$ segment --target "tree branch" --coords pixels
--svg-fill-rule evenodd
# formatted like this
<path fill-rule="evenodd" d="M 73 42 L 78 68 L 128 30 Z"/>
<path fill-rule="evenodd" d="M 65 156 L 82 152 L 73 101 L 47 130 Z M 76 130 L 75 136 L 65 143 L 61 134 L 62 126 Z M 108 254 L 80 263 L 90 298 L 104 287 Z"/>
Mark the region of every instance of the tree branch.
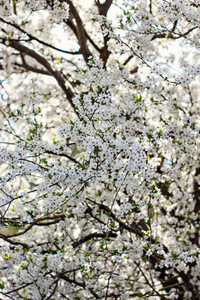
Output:
<path fill-rule="evenodd" d="M 62 89 L 75 112 L 76 112 L 75 106 L 73 103 L 72 99 L 74 95 L 73 91 L 68 87 L 66 87 L 64 78 L 62 76 L 60 72 L 56 71 L 54 71 L 48 61 L 43 57 L 33 50 L 24 46 L 18 42 L 10 40 L 9 41 L 9 46 L 13 48 L 21 53 L 23 53 L 33 58 L 46 69 L 49 73 L 51 75 L 55 78 L 59 85 Z"/>
<path fill-rule="evenodd" d="M 86 288 L 86 284 L 83 282 L 84 283 L 80 282 L 79 282 L 74 279 L 72 279 L 63 274 L 60 274 L 59 277 L 64 280 L 70 283 L 72 283 L 81 287 L 84 289 Z M 91 293 L 96 299 L 99 299 L 99 296 L 94 292 L 92 288 L 88 288 L 88 289 Z"/>
<path fill-rule="evenodd" d="M 59 156 L 65 157 L 77 164 L 79 164 L 79 163 L 76 159 L 69 155 L 65 153 L 59 153 L 61 154 L 57 153 L 52 152 L 54 151 L 46 150 L 45 153 L 46 153 Z"/>
<path fill-rule="evenodd" d="M 95 232 L 96 233 L 92 233 L 85 236 L 78 241 L 73 243 L 74 244 L 72 244 L 74 248 L 75 248 L 84 243 L 94 238 L 104 238 L 108 236 L 109 237 L 117 237 L 117 234 L 110 232 L 106 233 L 108 232 L 101 233 Z"/>
<path fill-rule="evenodd" d="M 103 3 L 101 4 L 99 1 L 95 0 L 95 2 L 98 8 L 99 12 L 99 14 L 105 16 L 106 18 L 109 9 L 112 4 L 113 0 L 107 0 Z"/>
<path fill-rule="evenodd" d="M 29 40 L 34 40 L 43 45 L 55 50 L 63 53 L 75 55 L 79 55 L 81 54 L 80 50 L 78 51 L 72 52 L 74 51 L 69 51 L 58 48 L 50 44 L 45 42 L 34 36 L 30 34 L 24 30 L 19 26 L 18 25 L 7 21 L 1 18 L 0 17 L 0 21 L 1 21 L 6 24 L 11 26 L 17 29 L 28 36 L 31 39 Z"/>
<path fill-rule="evenodd" d="M 63 0 L 60 2 L 65 2 L 69 4 L 70 10 L 70 11 L 74 17 L 76 21 L 76 32 L 74 27 L 73 31 L 78 33 L 76 35 L 78 39 L 80 47 L 80 52 L 83 56 L 87 64 L 88 62 L 88 57 L 92 55 L 92 54 L 88 48 L 87 45 L 87 38 L 85 34 L 85 30 L 81 19 L 76 9 L 71 0 Z"/>
<path fill-rule="evenodd" d="M 11 239 L 6 236 L 0 233 L 0 238 L 1 238 L 5 241 L 13 245 L 20 245 L 27 249 L 29 248 L 28 244 L 17 241 L 9 240 Z"/>

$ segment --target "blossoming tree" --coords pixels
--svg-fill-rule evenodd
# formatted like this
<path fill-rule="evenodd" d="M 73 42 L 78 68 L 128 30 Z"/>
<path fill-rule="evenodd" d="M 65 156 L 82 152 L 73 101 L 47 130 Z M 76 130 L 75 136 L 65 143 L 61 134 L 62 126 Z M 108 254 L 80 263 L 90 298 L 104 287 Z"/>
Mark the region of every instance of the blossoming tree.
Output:
<path fill-rule="evenodd" d="M 200 172 L 199 148 L 200 117 L 199 79 L 200 67 L 200 1 L 176 0 L 172 1 L 158 0 L 92 0 L 88 1 L 68 0 L 5 0 L 0 2 L 0 81 L 1 85 L 0 114 L 0 248 L 0 299 L 48 300 L 55 299 L 200 299 L 200 250 L 199 246 L 200 196 L 199 186 Z"/>

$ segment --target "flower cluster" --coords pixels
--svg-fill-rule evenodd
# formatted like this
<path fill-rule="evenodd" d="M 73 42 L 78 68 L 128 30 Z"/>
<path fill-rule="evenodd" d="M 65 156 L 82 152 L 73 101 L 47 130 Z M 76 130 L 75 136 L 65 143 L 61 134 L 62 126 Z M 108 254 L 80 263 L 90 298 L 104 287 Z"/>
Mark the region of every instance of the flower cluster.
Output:
<path fill-rule="evenodd" d="M 200 128 L 199 83 L 200 68 L 197 60 L 199 53 L 199 1 L 179 0 L 171 2 L 156 0 L 147 4 L 145 0 L 105 1 L 96 1 L 92 4 L 76 0 L 6 1 L 0 2 L 2 32 L 0 38 L 0 46 L 2 53 L 0 60 L 1 91 L 0 106 L 0 243 L 1 251 L 0 290 L 1 298 L 6 300 L 8 295 L 13 299 L 144 299 L 199 299 L 200 291 L 199 263 L 200 258 L 199 237 Z"/>

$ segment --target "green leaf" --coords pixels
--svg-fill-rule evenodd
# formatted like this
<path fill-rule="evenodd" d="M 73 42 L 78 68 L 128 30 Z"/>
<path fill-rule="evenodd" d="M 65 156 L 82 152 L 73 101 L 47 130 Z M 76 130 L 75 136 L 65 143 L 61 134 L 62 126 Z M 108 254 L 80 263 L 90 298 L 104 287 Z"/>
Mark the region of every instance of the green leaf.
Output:
<path fill-rule="evenodd" d="M 110 227 L 113 228 L 115 227 L 115 222 L 114 222 L 110 224 Z"/>
<path fill-rule="evenodd" d="M 111 212 L 109 211 L 110 212 L 106 211 L 105 210 L 105 214 L 109 216 L 111 215 Z"/>
<path fill-rule="evenodd" d="M 3 290 L 4 288 L 4 284 L 1 284 L 0 282 L 0 289 Z"/>

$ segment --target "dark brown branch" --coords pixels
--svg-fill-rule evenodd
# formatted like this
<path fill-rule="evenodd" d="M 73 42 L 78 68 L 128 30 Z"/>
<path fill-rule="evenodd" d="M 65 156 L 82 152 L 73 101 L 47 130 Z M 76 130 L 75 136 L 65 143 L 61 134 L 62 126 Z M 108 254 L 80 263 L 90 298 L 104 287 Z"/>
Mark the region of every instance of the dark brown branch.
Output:
<path fill-rule="evenodd" d="M 177 39 L 182 37 L 186 37 L 188 34 L 189 33 L 198 28 L 200 27 L 197 26 L 195 27 L 194 27 L 190 29 L 186 32 L 182 34 L 181 33 L 179 37 L 177 37 Z"/>
<path fill-rule="evenodd" d="M 101 233 L 95 232 L 96 233 L 92 233 L 85 236 L 78 241 L 73 243 L 74 244 L 72 244 L 74 248 L 75 248 L 84 243 L 94 238 L 104 238 L 108 236 L 109 237 L 117 237 L 117 234 L 110 232 L 106 233 L 108 232 Z"/>
<path fill-rule="evenodd" d="M 172 32 L 174 32 L 177 26 L 178 22 L 178 20 L 176 20 L 173 25 Z"/>
<path fill-rule="evenodd" d="M 12 3 L 13 1 L 13 12 L 16 16 L 17 14 L 17 10 L 16 1 L 13 0 Z"/>
<path fill-rule="evenodd" d="M 167 30 L 165 31 L 167 32 L 163 33 L 154 34 L 152 38 L 151 37 L 151 41 L 159 38 L 166 38 L 166 34 L 168 39 L 179 39 L 183 37 L 183 38 L 187 38 L 187 35 L 194 30 L 198 28 L 198 26 L 194 27 L 190 29 L 186 32 L 182 34 L 182 33 L 175 32 L 171 30 Z M 168 36 L 167 34 L 168 32 Z M 176 35 L 178 36 L 175 36 Z"/>
<path fill-rule="evenodd" d="M 109 207 L 103 204 L 97 203 L 91 199 L 89 198 L 86 199 L 94 203 L 99 206 L 99 208 L 109 213 L 109 216 L 115 220 L 115 221 L 119 223 L 121 227 L 129 231 L 130 232 L 137 234 L 135 235 L 143 236 L 143 233 L 139 228 L 138 224 L 135 222 L 133 222 L 132 226 L 127 225 L 127 224 L 115 215 Z"/>
<path fill-rule="evenodd" d="M 88 57 L 92 55 L 92 54 L 88 48 L 87 43 L 87 39 L 85 34 L 85 30 L 81 19 L 76 9 L 71 0 L 62 0 L 62 2 L 66 2 L 68 3 L 70 8 L 70 12 L 71 12 L 76 21 L 77 38 L 78 38 L 79 43 L 80 47 L 80 51 L 84 58 L 87 64 L 88 60 Z"/>
<path fill-rule="evenodd" d="M 62 20 L 68 25 L 75 35 L 76 35 L 78 41 L 78 35 L 76 27 L 72 20 L 72 19 L 69 18 L 67 19 Z M 101 53 L 101 50 L 94 42 L 85 29 L 84 27 L 84 29 L 85 35 L 88 40 L 96 50 L 100 53 Z"/>
<path fill-rule="evenodd" d="M 150 0 L 149 7 L 150 14 L 152 14 L 152 0 Z"/>
<path fill-rule="evenodd" d="M 109 56 L 111 53 L 108 49 L 108 42 L 110 39 L 111 38 L 107 35 L 105 36 L 103 36 L 104 42 L 104 46 L 101 50 L 100 58 L 103 60 L 104 64 L 104 68 L 105 68 L 107 60 L 108 60 Z M 105 17 L 107 16 L 107 13 L 113 1 L 111 0 L 106 0 L 103 4 L 102 2 L 101 4 L 99 0 L 95 0 L 95 2 L 98 8 L 99 14 Z"/>
<path fill-rule="evenodd" d="M 84 283 L 80 282 L 79 282 L 74 279 L 72 279 L 63 274 L 60 274 L 59 277 L 64 280 L 70 283 L 72 283 L 81 287 L 84 289 L 86 288 L 86 284 L 83 282 Z M 88 289 L 91 293 L 96 299 L 99 299 L 99 296 L 94 292 L 92 288 L 88 288 Z"/>
<path fill-rule="evenodd" d="M 78 41 L 78 33 L 75 25 L 72 19 L 70 18 L 62 20 L 68 25 L 77 38 Z"/>
<path fill-rule="evenodd" d="M 96 45 L 92 39 L 85 30 L 85 34 L 89 41 L 96 50 L 100 53 L 101 53 L 101 49 Z"/>
<path fill-rule="evenodd" d="M 76 159 L 65 153 L 59 153 L 61 154 L 57 153 L 52 152 L 54 151 L 46 150 L 45 153 L 46 153 L 59 156 L 65 157 L 69 159 L 74 162 L 74 163 L 79 164 L 79 163 Z"/>
<path fill-rule="evenodd" d="M 85 284 L 81 282 L 76 281 L 70 278 L 63 274 L 60 274 L 59 276 L 60 278 L 65 280 L 71 283 L 73 283 L 83 288 L 85 288 Z"/>
<path fill-rule="evenodd" d="M 107 0 L 103 3 L 101 4 L 99 0 L 95 0 L 95 2 L 98 8 L 99 12 L 99 14 L 105 16 L 106 18 L 109 9 L 112 4 L 113 1 L 111 0 Z"/>
<path fill-rule="evenodd" d="M 196 7 L 196 8 L 200 6 L 200 4 L 197 4 L 194 2 L 192 0 L 190 5 Z"/>
<path fill-rule="evenodd" d="M 46 297 L 46 300 L 49 300 L 53 298 L 51 298 L 55 293 L 56 291 L 58 286 L 59 278 L 57 279 L 56 280 L 53 284 L 55 284 L 54 288 L 50 294 L 50 295 Z"/>
<path fill-rule="evenodd" d="M 200 174 L 200 167 L 199 167 L 195 169 L 197 170 L 196 171 L 194 175 L 193 190 L 194 201 L 195 201 L 194 211 L 197 215 L 198 217 L 196 221 L 195 219 L 196 224 L 199 224 L 200 222 L 200 199 L 199 184 L 197 179 Z M 199 248 L 200 244 L 199 241 L 199 230 L 198 226 L 194 226 L 196 230 L 195 229 L 194 235 L 195 236 L 190 238 L 192 244 L 196 244 Z"/>
<path fill-rule="evenodd" d="M 37 67 L 33 67 L 27 64 L 28 63 L 24 64 L 19 64 L 15 62 L 15 63 L 12 64 L 21 68 L 22 68 L 26 69 L 23 71 L 29 71 L 39 74 L 50 76 L 52 76 L 48 71 L 36 68 Z"/>
<path fill-rule="evenodd" d="M 9 243 L 13 245 L 20 245 L 27 249 L 29 248 L 28 244 L 17 241 L 14 241 L 7 237 L 7 236 L 0 233 L 0 238 Z"/>
<path fill-rule="evenodd" d="M 88 205 L 87 210 L 84 212 L 86 213 L 90 214 L 89 215 L 100 223 L 104 225 L 106 225 L 106 223 L 102 221 L 102 220 L 98 218 L 94 215 L 93 215 L 92 211 L 92 207 Z"/>
<path fill-rule="evenodd" d="M 110 39 L 111 38 L 107 35 L 103 37 L 104 39 L 104 46 L 105 47 L 101 48 L 101 53 L 100 58 L 103 60 L 104 64 L 104 68 L 105 68 L 107 61 L 111 53 L 108 49 L 108 42 Z"/>
<path fill-rule="evenodd" d="M 130 74 L 134 74 L 137 73 L 138 69 L 139 69 L 137 65 L 135 68 L 130 71 Z"/>
<path fill-rule="evenodd" d="M 125 61 L 123 64 L 125 66 L 134 56 L 131 54 Z"/>
<path fill-rule="evenodd" d="M 73 91 L 68 87 L 66 87 L 64 78 L 62 76 L 60 72 L 56 71 L 54 71 L 48 61 L 43 57 L 33 50 L 24 46 L 18 42 L 10 40 L 9 46 L 10 46 L 21 53 L 23 53 L 33 58 L 47 70 L 56 80 L 64 92 L 67 98 L 76 113 L 75 105 L 73 103 L 72 99 L 74 95 Z"/>
<path fill-rule="evenodd" d="M 165 300 L 170 300 L 169 298 L 165 297 L 165 295 L 159 293 L 150 282 L 143 271 L 139 264 L 138 262 L 137 264 L 136 260 L 134 263 L 136 264 L 143 276 L 144 277 L 146 282 L 153 291 L 159 296 L 160 296 L 160 299 Z"/>
<path fill-rule="evenodd" d="M 16 234 L 8 236 L 10 237 L 8 238 L 15 237 L 16 237 L 24 234 L 30 230 L 33 226 L 40 226 L 56 224 L 57 223 L 61 221 L 59 220 L 64 220 L 65 216 L 66 215 L 61 214 L 60 215 L 50 216 L 41 217 L 37 219 L 36 219 L 24 229 L 24 231 L 16 233 Z M 47 220 L 52 220 L 52 222 L 48 222 L 48 224 L 43 223 L 43 221 L 49 221 Z"/>
<path fill-rule="evenodd" d="M 82 53 L 79 51 L 74 51 L 76 52 L 64 50 L 56 47 L 50 44 L 45 42 L 34 36 L 30 34 L 24 30 L 19 26 L 18 25 L 7 21 L 1 18 L 0 17 L 0 21 L 1 21 L 17 29 L 28 36 L 31 39 L 29 40 L 34 40 L 43 45 L 53 49 L 60 52 L 68 54 L 76 55 L 80 55 Z"/>
<path fill-rule="evenodd" d="M 19 290 L 23 289 L 28 286 L 34 284 L 34 280 L 33 282 L 27 283 L 22 286 L 19 287 L 5 293 L 4 295 L 6 295 L 19 291 Z"/>
<path fill-rule="evenodd" d="M 14 298 L 10 296 L 5 294 L 6 293 L 0 292 L 0 294 L 1 294 L 12 300 L 16 300 Z M 0 298 L 0 300 L 4 300 L 2 299 Z"/>

